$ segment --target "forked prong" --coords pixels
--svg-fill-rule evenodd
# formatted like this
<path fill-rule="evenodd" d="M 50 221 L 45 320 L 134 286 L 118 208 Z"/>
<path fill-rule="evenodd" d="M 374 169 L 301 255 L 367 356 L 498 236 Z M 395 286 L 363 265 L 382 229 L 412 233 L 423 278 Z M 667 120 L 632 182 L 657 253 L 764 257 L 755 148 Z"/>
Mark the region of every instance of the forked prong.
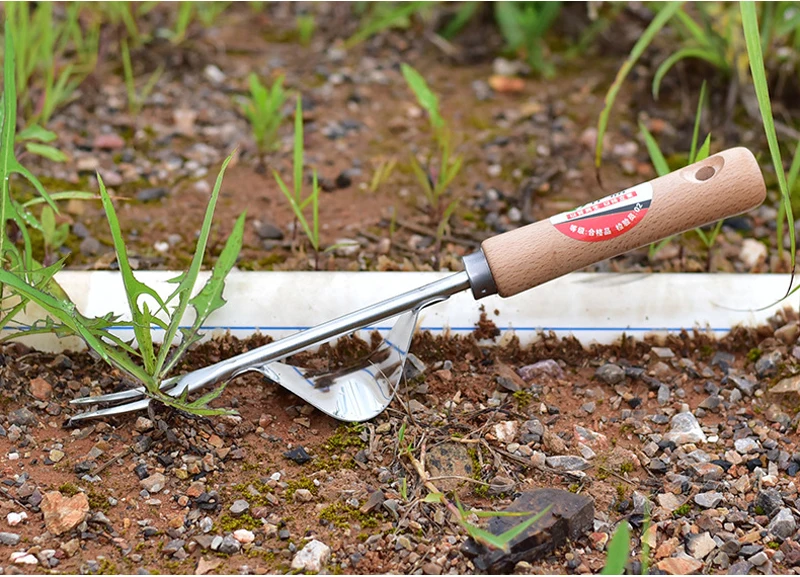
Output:
<path fill-rule="evenodd" d="M 111 403 L 128 400 L 134 400 L 139 399 L 145 396 L 145 387 L 136 387 L 136 388 L 103 395 L 82 397 L 71 400 L 69 404 L 78 405 L 83 405 Z M 160 388 L 164 391 L 174 386 L 178 378 L 172 378 L 163 381 Z"/>
<path fill-rule="evenodd" d="M 73 416 L 69 419 L 69 423 L 71 424 L 78 421 L 100 417 L 107 417 L 145 409 L 150 404 L 150 399 L 145 398 L 138 401 L 131 402 L 116 406 L 97 410 L 80 413 Z"/>

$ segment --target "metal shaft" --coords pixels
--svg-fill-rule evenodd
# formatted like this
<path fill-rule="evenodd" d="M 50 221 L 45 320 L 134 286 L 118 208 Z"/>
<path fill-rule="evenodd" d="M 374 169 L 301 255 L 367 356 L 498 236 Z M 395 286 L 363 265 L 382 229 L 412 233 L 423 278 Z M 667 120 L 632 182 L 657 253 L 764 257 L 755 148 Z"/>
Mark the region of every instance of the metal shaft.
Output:
<path fill-rule="evenodd" d="M 459 272 L 442 279 L 324 323 L 301 331 L 279 340 L 210 366 L 201 370 L 206 376 L 221 380 L 226 379 L 252 366 L 282 359 L 315 345 L 321 344 L 336 337 L 345 335 L 375 323 L 398 315 L 406 311 L 421 308 L 445 300 L 454 294 L 470 288 L 470 279 L 467 272 Z"/>

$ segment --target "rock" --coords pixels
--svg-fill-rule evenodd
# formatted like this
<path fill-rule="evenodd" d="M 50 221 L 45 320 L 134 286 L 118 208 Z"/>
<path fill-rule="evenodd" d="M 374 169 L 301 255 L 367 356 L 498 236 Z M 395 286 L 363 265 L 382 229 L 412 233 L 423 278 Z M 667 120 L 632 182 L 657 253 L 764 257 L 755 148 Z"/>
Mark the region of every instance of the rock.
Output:
<path fill-rule="evenodd" d="M 224 560 L 218 559 L 207 560 L 201 557 L 198 562 L 195 571 L 195 575 L 203 575 L 215 573 Z"/>
<path fill-rule="evenodd" d="M 34 555 L 23 552 L 12 552 L 9 558 L 14 564 L 37 565 L 38 561 Z"/>
<path fill-rule="evenodd" d="M 295 555 L 291 564 L 292 569 L 306 572 L 319 573 L 330 558 L 331 548 L 320 541 L 314 539 L 309 542 L 299 551 Z"/>
<path fill-rule="evenodd" d="M 574 425 L 573 429 L 575 441 L 583 444 L 595 450 L 604 450 L 608 448 L 609 444 L 606 435 L 588 429 L 579 425 Z"/>
<path fill-rule="evenodd" d="M 767 255 L 767 247 L 761 242 L 752 238 L 747 238 L 742 241 L 742 245 L 739 254 L 739 258 L 749 270 L 766 259 Z"/>
<path fill-rule="evenodd" d="M 791 509 L 785 507 L 778 510 L 766 529 L 773 535 L 783 540 L 787 539 L 795 534 L 797 527 L 797 525 L 792 513 Z"/>
<path fill-rule="evenodd" d="M 493 428 L 496 439 L 505 444 L 515 441 L 519 430 L 519 421 L 502 421 L 502 422 L 495 424 Z"/>
<path fill-rule="evenodd" d="M 32 396 L 37 399 L 43 401 L 49 400 L 52 396 L 52 387 L 45 379 L 38 377 L 32 380 L 31 380 L 29 385 Z"/>
<path fill-rule="evenodd" d="M 671 396 L 671 392 L 668 386 L 662 383 L 658 388 L 657 393 L 657 401 L 660 406 L 664 406 L 668 404 L 670 400 Z"/>
<path fill-rule="evenodd" d="M 781 544 L 780 550 L 784 555 L 784 561 L 788 567 L 795 567 L 800 566 L 800 543 L 794 540 L 788 539 Z"/>
<path fill-rule="evenodd" d="M 770 394 L 780 395 L 792 393 L 800 395 L 800 375 L 797 375 L 788 377 L 781 380 L 774 386 L 769 391 Z"/>
<path fill-rule="evenodd" d="M 225 81 L 226 77 L 224 73 L 220 68 L 213 64 L 209 64 L 203 69 L 203 74 L 208 80 L 214 84 L 220 84 Z"/>
<path fill-rule="evenodd" d="M 380 490 L 371 492 L 366 502 L 361 506 L 360 511 L 365 514 L 366 514 L 377 508 L 385 501 L 385 497 L 384 493 Z"/>
<path fill-rule="evenodd" d="M 702 566 L 702 562 L 692 559 L 680 557 L 671 557 L 658 562 L 656 566 L 662 571 L 671 575 L 687 575 L 696 573 Z"/>
<path fill-rule="evenodd" d="M 258 237 L 263 240 L 283 240 L 284 235 L 280 228 L 270 222 L 255 220 L 254 225 L 255 231 Z"/>
<path fill-rule="evenodd" d="M 679 497 L 672 493 L 662 493 L 657 495 L 657 499 L 660 507 L 664 508 L 670 513 L 674 511 L 683 504 L 683 500 L 679 498 Z"/>
<path fill-rule="evenodd" d="M 700 560 L 704 559 L 707 555 L 716 549 L 717 545 L 709 532 L 704 532 L 700 534 L 692 536 L 687 540 L 686 549 L 689 554 L 694 558 Z"/>
<path fill-rule="evenodd" d="M 594 519 L 594 504 L 592 498 L 557 489 L 541 489 L 534 491 L 523 492 L 504 512 L 530 512 L 534 514 L 550 506 L 549 510 L 529 528 L 509 542 L 510 549 L 508 553 L 498 550 L 488 550 L 481 546 L 477 546 L 481 554 L 473 560 L 475 567 L 482 573 L 496 574 L 510 572 L 518 562 L 535 560 L 548 552 L 563 546 L 567 540 L 576 541 L 592 531 Z M 488 531 L 497 536 L 524 521 L 526 517 L 504 517 L 493 517 L 489 522 Z"/>
<path fill-rule="evenodd" d="M 719 481 L 724 475 L 725 471 L 721 466 L 711 463 L 700 463 L 692 466 L 695 476 L 702 481 L 706 482 L 709 481 Z"/>
<path fill-rule="evenodd" d="M 625 371 L 617 365 L 612 363 L 607 363 L 598 368 L 595 373 L 595 377 L 602 382 L 611 385 L 617 384 L 621 382 L 625 379 Z"/>
<path fill-rule="evenodd" d="M 536 378 L 544 376 L 557 379 L 560 379 L 564 377 L 563 371 L 556 361 L 551 359 L 547 359 L 520 368 L 517 372 L 524 381 L 529 382 Z"/>
<path fill-rule="evenodd" d="M 146 490 L 150 493 L 157 493 L 161 491 L 164 487 L 166 483 L 166 477 L 161 473 L 155 473 L 151 475 L 140 481 L 140 485 Z"/>
<path fill-rule="evenodd" d="M 757 440 L 750 438 L 746 438 L 742 439 L 736 439 L 734 442 L 734 447 L 737 452 L 742 455 L 759 451 L 761 447 Z"/>
<path fill-rule="evenodd" d="M 547 457 L 546 462 L 547 466 L 556 470 L 569 471 L 580 471 L 585 470 L 591 467 L 591 464 L 585 459 L 581 457 L 569 455 L 565 455 L 561 456 L 557 456 Z"/>
<path fill-rule="evenodd" d="M 29 410 L 23 407 L 10 412 L 8 415 L 8 420 L 11 425 L 24 426 L 36 424 L 37 421 L 35 415 Z"/>
<path fill-rule="evenodd" d="M 225 554 L 231 555 L 235 554 L 239 552 L 241 548 L 241 543 L 237 540 L 231 535 L 225 535 L 222 540 L 218 547 L 218 551 Z"/>
<path fill-rule="evenodd" d="M 494 376 L 497 383 L 504 388 L 513 392 L 525 389 L 527 386 L 524 380 L 508 365 L 504 363 L 498 362 L 494 368 Z"/>
<path fill-rule="evenodd" d="M 651 347 L 650 352 L 658 358 L 661 359 L 670 359 L 675 357 L 674 352 L 670 348 L 666 347 Z"/>
<path fill-rule="evenodd" d="M 715 508 L 722 502 L 723 496 L 720 492 L 713 491 L 696 494 L 694 500 L 696 504 L 706 509 Z"/>
<path fill-rule="evenodd" d="M 691 443 L 705 443 L 707 439 L 696 418 L 692 413 L 686 412 L 682 412 L 674 415 L 671 420 L 671 430 L 663 436 L 664 440 L 673 442 L 677 445 L 681 445 Z"/>
<path fill-rule="evenodd" d="M 118 150 L 125 147 L 125 139 L 114 133 L 107 133 L 96 136 L 93 142 L 93 148 L 105 150 Z"/>
<path fill-rule="evenodd" d="M 21 538 L 21 536 L 17 534 L 8 532 L 0 532 L 0 544 L 8 546 L 14 546 L 18 544 Z"/>
<path fill-rule="evenodd" d="M 790 322 L 774 331 L 775 338 L 778 339 L 787 345 L 795 342 L 800 328 L 796 322 Z"/>
<path fill-rule="evenodd" d="M 754 394 L 756 383 L 747 376 L 733 375 L 729 375 L 728 380 L 732 382 L 743 394 L 747 396 L 751 396 Z"/>
<path fill-rule="evenodd" d="M 728 569 L 728 574 L 733 575 L 748 575 L 753 566 L 748 561 L 741 560 L 731 565 Z"/>
<path fill-rule="evenodd" d="M 245 529 L 238 529 L 233 532 L 233 537 L 239 542 L 243 544 L 251 543 L 255 540 L 255 536 L 253 532 L 249 530 Z"/>
<path fill-rule="evenodd" d="M 155 187 L 153 188 L 149 188 L 143 189 L 136 194 L 136 199 L 140 202 L 150 202 L 154 201 L 159 200 L 167 196 L 168 192 L 167 188 L 163 187 Z"/>
<path fill-rule="evenodd" d="M 76 527 L 86 519 L 90 509 L 88 499 L 84 493 L 78 493 L 68 499 L 58 491 L 51 491 L 44 494 L 40 507 L 44 515 L 44 519 L 47 530 L 54 535 L 60 535 Z"/>
<path fill-rule="evenodd" d="M 767 554 L 764 551 L 760 551 L 747 559 L 748 562 L 754 566 L 760 566 L 765 564 L 768 560 Z"/>
<path fill-rule="evenodd" d="M 440 575 L 442 572 L 442 567 L 438 564 L 434 562 L 429 562 L 422 565 L 422 570 L 423 574 L 428 575 Z"/>
<path fill-rule="evenodd" d="M 464 444 L 455 442 L 446 442 L 428 449 L 426 461 L 431 477 L 473 477 L 474 472 L 471 458 Z M 444 478 L 436 481 L 437 487 L 443 491 L 453 491 L 464 482 L 453 478 Z"/>
<path fill-rule="evenodd" d="M 235 516 L 239 516 L 249 510 L 250 504 L 245 500 L 235 500 L 230 509 L 231 514 Z"/>
<path fill-rule="evenodd" d="M 756 372 L 756 376 L 760 379 L 767 379 L 775 376 L 778 371 L 778 366 L 782 359 L 780 351 L 772 351 L 771 353 L 762 355 L 756 362 L 754 367 Z"/>
<path fill-rule="evenodd" d="M 765 489 L 758 492 L 754 501 L 754 506 L 762 511 L 757 511 L 758 513 L 766 515 L 771 518 L 775 514 L 783 507 L 783 499 L 780 493 L 777 489 L 771 488 L 769 489 Z"/>
<path fill-rule="evenodd" d="M 28 516 L 26 512 L 23 511 L 18 513 L 16 512 L 12 512 L 8 513 L 7 518 L 7 522 L 11 527 L 18 525 L 28 518 Z"/>
<path fill-rule="evenodd" d="M 302 488 L 296 490 L 294 495 L 295 501 L 300 502 L 311 502 L 313 499 L 313 495 L 310 490 Z"/>
<path fill-rule="evenodd" d="M 145 432 L 153 428 L 153 421 L 143 416 L 139 416 L 134 424 L 134 429 L 138 432 Z"/>

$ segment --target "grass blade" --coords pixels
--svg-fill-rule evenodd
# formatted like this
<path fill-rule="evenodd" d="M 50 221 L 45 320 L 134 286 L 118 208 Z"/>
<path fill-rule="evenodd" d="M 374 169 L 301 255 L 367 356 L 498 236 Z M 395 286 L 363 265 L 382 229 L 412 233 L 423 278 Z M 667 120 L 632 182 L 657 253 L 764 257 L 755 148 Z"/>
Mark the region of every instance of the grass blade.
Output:
<path fill-rule="evenodd" d="M 658 176 L 663 176 L 669 173 L 670 169 L 666 160 L 658 144 L 655 139 L 647 128 L 644 123 L 640 121 L 639 126 L 641 132 L 644 138 L 646 147 Z"/>
<path fill-rule="evenodd" d="M 783 201 L 784 210 L 787 218 L 791 250 L 791 264 L 793 273 L 796 261 L 796 255 L 794 219 L 791 201 L 791 192 L 788 188 L 774 122 L 760 41 L 758 23 L 755 3 L 751 0 L 740 2 L 740 7 L 746 45 L 750 63 L 750 69 L 769 148 Z M 777 241 L 780 252 L 783 244 L 782 238 L 778 238 Z"/>
<path fill-rule="evenodd" d="M 705 104 L 707 82 L 704 80 L 701 87 L 695 119 L 688 162 L 690 164 L 694 163 L 696 159 L 697 146 L 702 113 L 703 108 Z"/>
<path fill-rule="evenodd" d="M 627 520 L 623 520 L 615 532 L 608 546 L 608 551 L 606 564 L 601 573 L 603 575 L 622 575 L 628 562 L 630 553 L 630 535 Z"/>
<path fill-rule="evenodd" d="M 683 2 L 674 2 L 665 3 L 637 41 L 625 62 L 618 72 L 605 98 L 604 107 L 599 117 L 595 155 L 595 166 L 599 169 L 602 160 L 603 138 L 607 129 L 610 113 L 623 82 L 645 50 L 659 31 L 681 7 Z"/>

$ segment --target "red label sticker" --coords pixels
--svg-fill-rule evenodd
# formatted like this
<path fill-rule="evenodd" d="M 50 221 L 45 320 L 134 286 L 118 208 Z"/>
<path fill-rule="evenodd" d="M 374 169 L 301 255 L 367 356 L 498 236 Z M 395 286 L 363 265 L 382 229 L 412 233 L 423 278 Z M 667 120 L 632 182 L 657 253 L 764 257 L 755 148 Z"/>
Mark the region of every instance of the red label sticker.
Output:
<path fill-rule="evenodd" d="M 576 240 L 591 242 L 596 242 L 618 237 L 635 227 L 645 216 L 651 204 L 653 192 L 652 187 L 648 182 L 622 191 L 564 213 L 551 217 L 550 222 L 560 231 L 567 236 Z"/>

